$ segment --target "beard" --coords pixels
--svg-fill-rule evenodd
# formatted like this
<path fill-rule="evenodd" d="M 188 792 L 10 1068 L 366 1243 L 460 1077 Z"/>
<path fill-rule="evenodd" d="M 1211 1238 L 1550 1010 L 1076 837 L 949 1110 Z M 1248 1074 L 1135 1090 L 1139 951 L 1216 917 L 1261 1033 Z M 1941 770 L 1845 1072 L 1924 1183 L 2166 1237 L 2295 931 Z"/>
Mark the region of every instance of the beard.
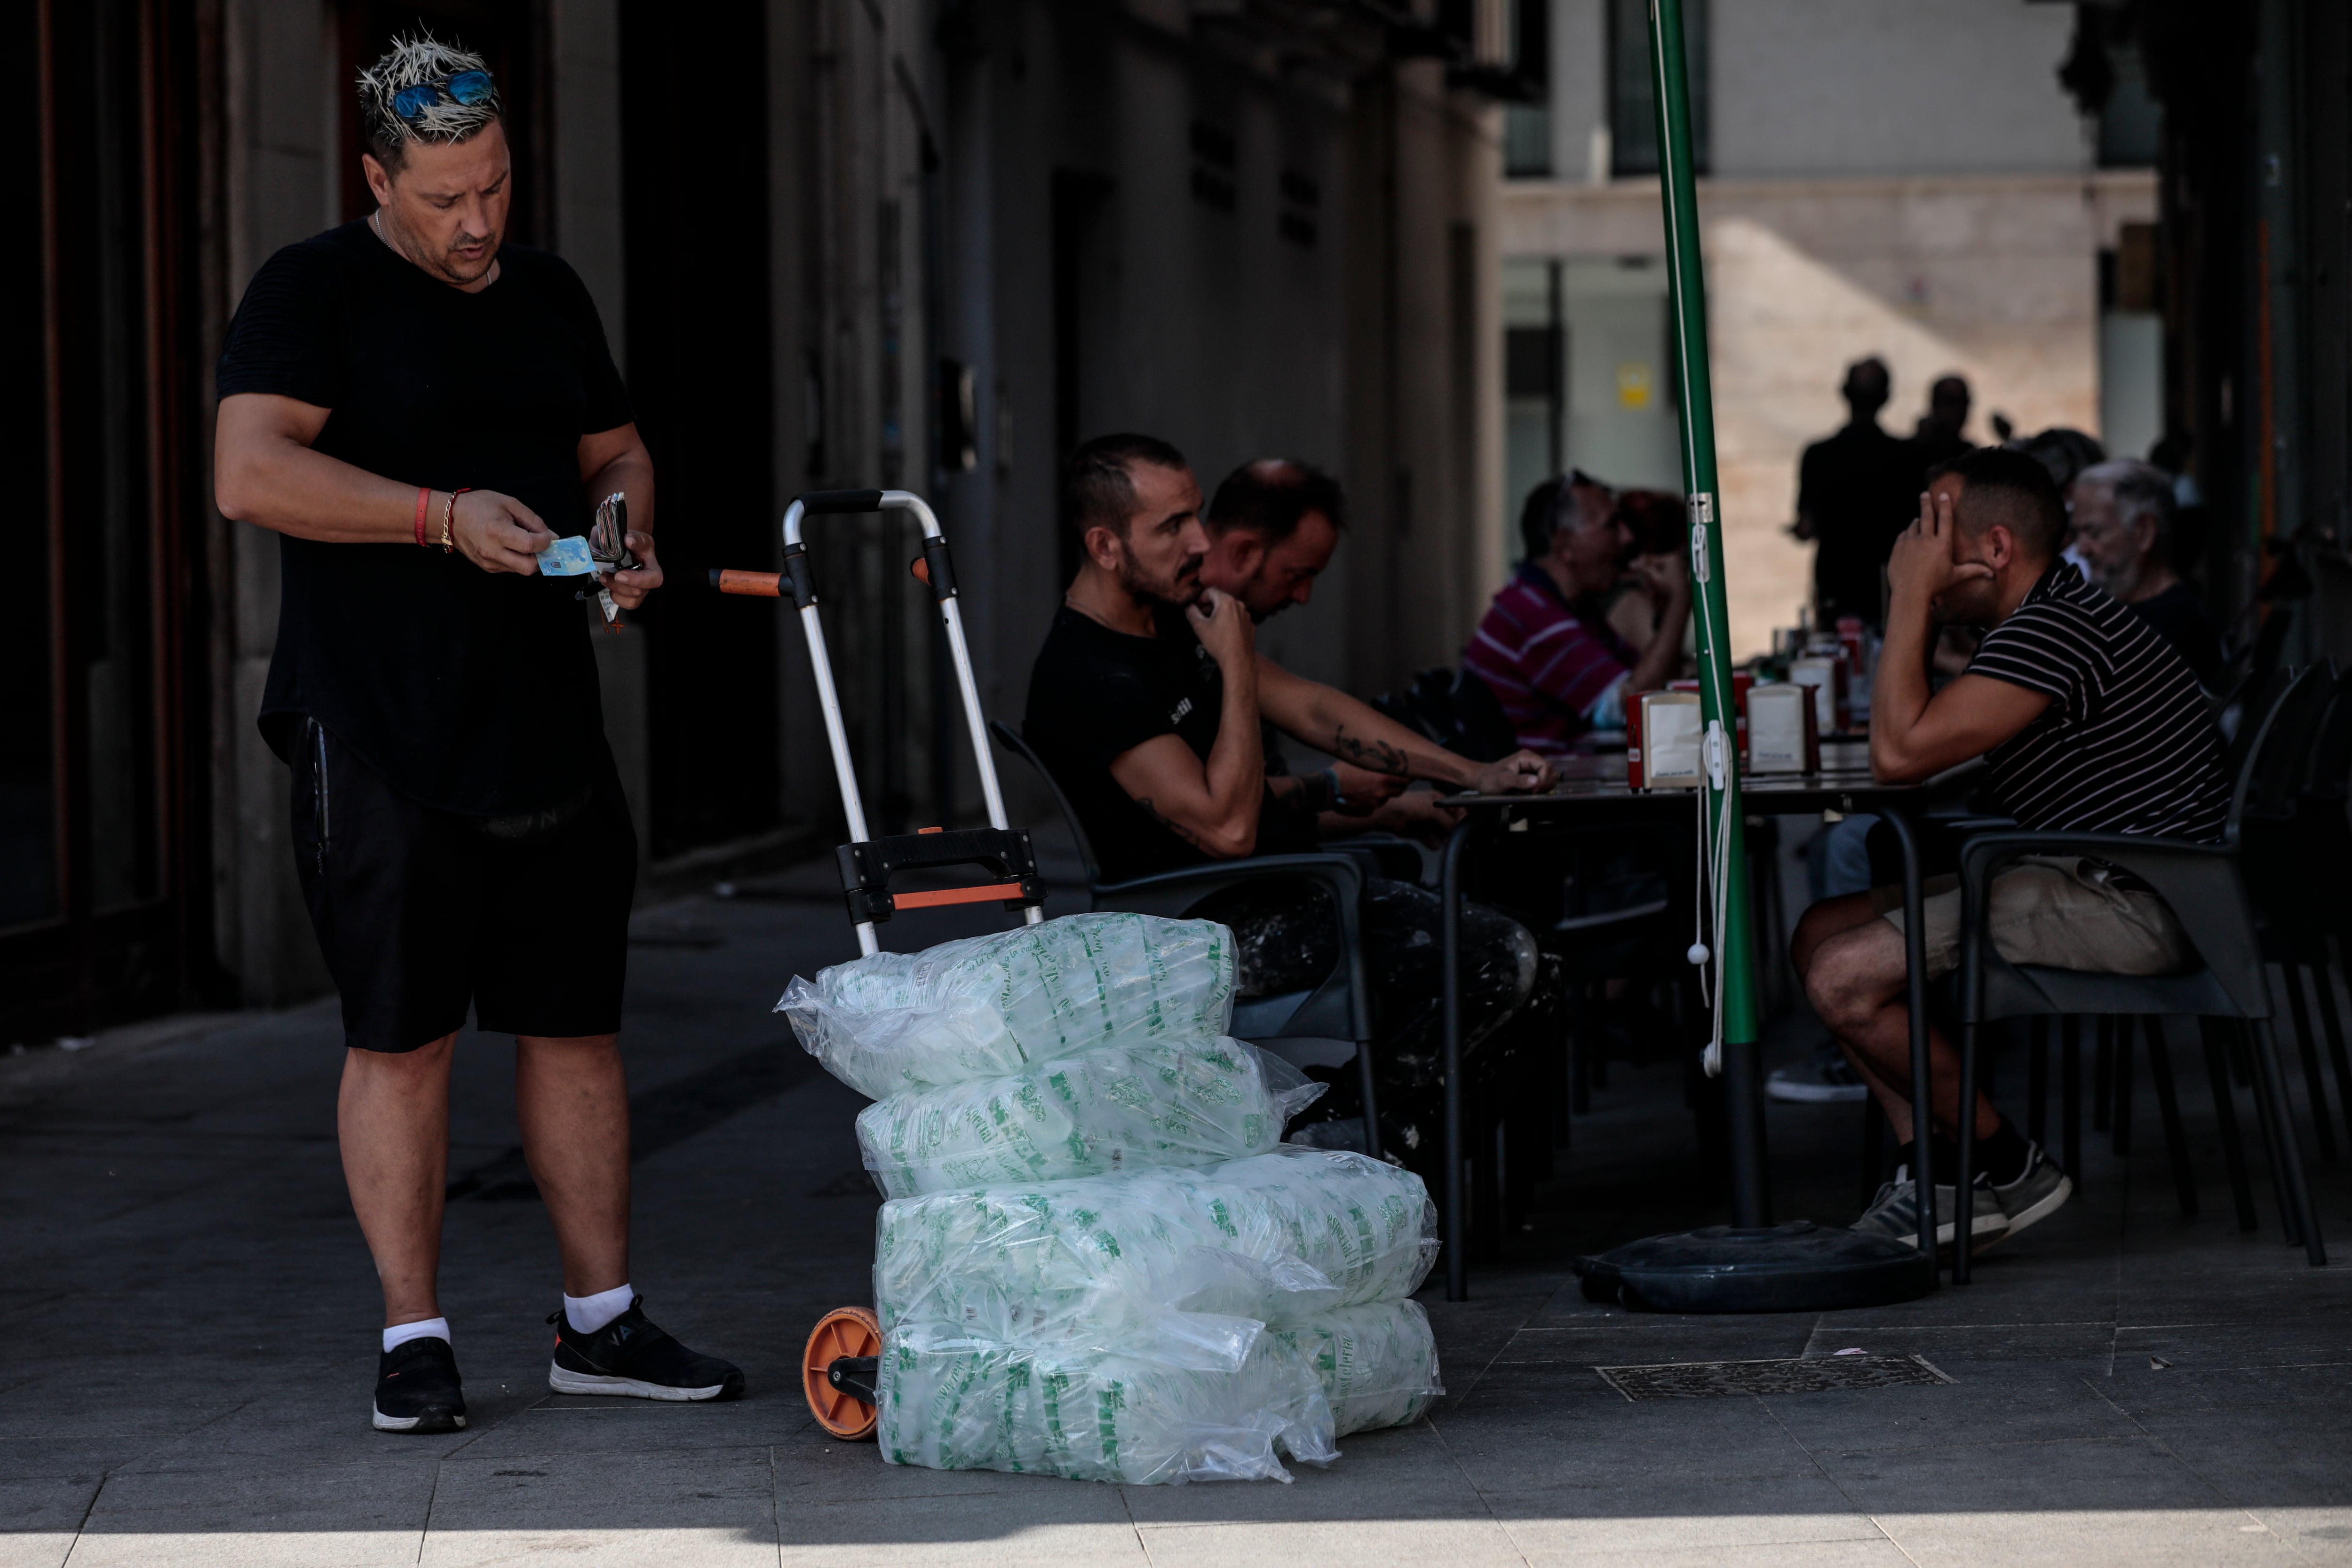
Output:
<path fill-rule="evenodd" d="M 1141 564 L 1125 542 L 1121 540 L 1117 578 L 1121 587 L 1135 598 L 1173 606 L 1190 605 L 1200 597 L 1200 556 L 1186 556 L 1166 578 L 1151 572 Z"/>
<path fill-rule="evenodd" d="M 2142 575 L 2138 560 L 2129 560 L 2112 567 L 2094 562 L 2087 575 L 2092 584 L 2115 598 L 2123 599 L 2137 588 Z"/>

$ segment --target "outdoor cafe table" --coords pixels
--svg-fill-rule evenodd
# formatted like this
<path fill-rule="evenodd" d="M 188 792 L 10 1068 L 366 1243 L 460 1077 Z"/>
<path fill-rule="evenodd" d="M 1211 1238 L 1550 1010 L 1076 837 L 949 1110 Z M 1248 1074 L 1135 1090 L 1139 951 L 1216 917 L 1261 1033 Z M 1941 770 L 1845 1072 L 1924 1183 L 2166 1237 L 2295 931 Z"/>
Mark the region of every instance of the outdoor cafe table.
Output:
<path fill-rule="evenodd" d="M 1444 1183 L 1443 1236 L 1448 1301 L 1465 1301 L 1467 1290 L 1467 1218 L 1464 1155 L 1460 953 L 1461 861 L 1465 849 L 1478 836 L 1517 821 L 1571 816 L 1590 823 L 1687 819 L 1702 793 L 1694 788 L 1636 791 L 1626 783 L 1626 756 L 1619 751 L 1578 753 L 1559 761 L 1559 782 L 1546 794 L 1449 795 L 1442 803 L 1466 812 L 1447 841 L 1442 859 Z M 1889 822 L 1902 851 L 1915 1122 L 1928 1125 L 1928 1069 L 1922 881 L 1917 818 L 1930 805 L 1952 801 L 1964 792 L 1975 767 L 1957 768 L 1920 785 L 1881 785 L 1871 777 L 1865 738 L 1832 738 L 1822 743 L 1822 771 L 1811 774 L 1741 774 L 1741 810 L 1749 815 L 1874 814 Z M 1735 1182 L 1759 1184 L 1742 1208 L 1765 1215 L 1762 1181 L 1763 1112 L 1759 1084 L 1736 1086 L 1729 1108 L 1735 1150 L 1745 1136 L 1756 1157 L 1731 1161 Z M 1922 1192 L 1922 1204 L 1933 1204 L 1933 1192 Z"/>

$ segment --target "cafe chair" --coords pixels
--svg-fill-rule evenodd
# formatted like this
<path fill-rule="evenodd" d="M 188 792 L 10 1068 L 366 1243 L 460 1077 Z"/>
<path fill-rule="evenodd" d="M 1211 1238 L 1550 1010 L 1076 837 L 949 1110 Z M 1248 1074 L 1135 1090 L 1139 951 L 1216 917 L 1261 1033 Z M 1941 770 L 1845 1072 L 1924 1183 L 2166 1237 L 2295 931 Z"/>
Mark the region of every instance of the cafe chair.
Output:
<path fill-rule="evenodd" d="M 2308 708 L 2292 687 L 2263 719 L 2243 750 L 2222 841 L 2213 844 L 2118 833 L 1999 831 L 1975 836 L 1960 847 L 1961 946 L 1957 1003 L 1960 1027 L 1959 1104 L 1973 1107 L 1979 1081 L 1979 1046 L 1983 1025 L 2011 1019 L 2058 1016 L 2195 1017 L 2208 1029 L 2209 1066 L 2219 1060 L 2214 1045 L 2223 1031 L 2235 1031 L 2250 1056 L 2259 1124 L 2264 1132 L 2273 1187 L 2289 1243 L 2302 1245 L 2314 1267 L 2326 1260 L 2304 1170 L 2273 1030 L 2260 916 L 2249 876 L 2248 807 L 2263 810 L 2280 776 L 2299 780 L 2309 744 Z M 2148 977 L 2105 975 L 2009 962 L 1985 936 L 1990 880 L 2004 863 L 2032 854 L 2075 855 L 2100 860 L 2135 875 L 2154 888 L 2179 918 L 2201 962 L 2187 974 Z M 1955 1237 L 1954 1283 L 1969 1282 L 1972 1250 L 1969 1228 L 1961 1226 Z M 1975 1140 L 1961 1137 L 1954 1188 L 1964 1195 L 1974 1178 Z M 2233 1099 L 2225 1071 L 2214 1071 L 2217 1103 Z"/>
<path fill-rule="evenodd" d="M 1472 672 L 1433 667 L 1417 672 L 1405 692 L 1383 694 L 1372 702 L 1381 713 L 1447 749 L 1477 761 L 1497 761 L 1518 748 L 1516 734 L 1494 690 Z"/>
<path fill-rule="evenodd" d="M 1236 1000 L 1231 1027 L 1234 1035 L 1299 1067 L 1356 1068 L 1363 1110 L 1366 1152 L 1381 1158 L 1368 987 L 1360 925 L 1366 864 L 1355 854 L 1327 852 L 1266 856 L 1188 867 L 1116 883 L 1104 882 L 1089 839 L 1064 791 L 1044 762 L 1016 731 L 992 719 L 988 729 L 1000 747 L 1032 768 L 1049 789 L 1074 841 L 1084 869 L 1091 909 L 1123 911 L 1182 919 L 1216 894 L 1251 883 L 1302 878 L 1323 884 L 1333 894 L 1340 926 L 1340 957 L 1333 970 L 1313 988 L 1277 996 Z"/>

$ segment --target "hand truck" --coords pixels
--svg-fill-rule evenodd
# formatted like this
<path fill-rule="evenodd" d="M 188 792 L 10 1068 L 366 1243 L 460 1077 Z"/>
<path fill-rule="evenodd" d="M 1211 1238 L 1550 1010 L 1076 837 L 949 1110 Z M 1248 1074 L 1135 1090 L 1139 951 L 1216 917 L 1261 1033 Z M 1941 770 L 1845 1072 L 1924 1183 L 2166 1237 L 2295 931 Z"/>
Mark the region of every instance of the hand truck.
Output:
<path fill-rule="evenodd" d="M 788 586 L 804 632 L 851 841 L 835 851 L 847 906 L 862 956 L 878 951 L 875 927 L 901 910 L 992 902 L 1022 911 L 1026 924 L 1040 924 L 1045 892 L 1028 831 L 1009 827 L 961 622 L 948 547 L 935 516 L 920 497 L 902 489 L 810 492 L 793 500 L 782 516 L 782 573 L 712 570 L 710 584 L 723 593 L 781 598 Z M 932 591 L 945 629 L 991 826 L 985 829 L 926 828 L 914 834 L 870 838 L 818 611 L 818 597 L 801 529 L 804 516 L 879 513 L 891 510 L 910 511 L 922 528 L 922 555 L 911 564 L 914 575 Z M 997 880 L 972 886 L 892 893 L 893 875 L 909 870 L 978 866 Z"/>
<path fill-rule="evenodd" d="M 1008 825 L 961 622 L 948 547 L 933 512 L 919 496 L 900 489 L 814 492 L 793 500 L 782 517 L 782 573 L 712 570 L 710 584 L 723 593 L 781 598 L 788 586 L 804 631 L 850 837 L 836 852 L 845 897 L 862 956 L 878 951 L 875 927 L 900 910 L 993 902 L 1022 911 L 1026 924 L 1041 924 L 1044 889 L 1028 831 Z M 931 588 L 947 635 L 991 825 L 988 829 L 929 828 L 913 834 L 870 839 L 817 607 L 818 598 L 800 527 L 805 516 L 877 513 L 895 509 L 914 513 L 923 532 L 922 555 L 911 564 L 914 575 Z M 876 1313 L 865 1306 L 844 1306 L 823 1314 L 805 1344 L 802 1366 L 804 1397 L 820 1427 L 837 1440 L 867 1440 L 875 1435 L 881 1332 Z M 977 865 L 996 881 L 940 890 L 892 893 L 890 880 L 897 872 Z"/>

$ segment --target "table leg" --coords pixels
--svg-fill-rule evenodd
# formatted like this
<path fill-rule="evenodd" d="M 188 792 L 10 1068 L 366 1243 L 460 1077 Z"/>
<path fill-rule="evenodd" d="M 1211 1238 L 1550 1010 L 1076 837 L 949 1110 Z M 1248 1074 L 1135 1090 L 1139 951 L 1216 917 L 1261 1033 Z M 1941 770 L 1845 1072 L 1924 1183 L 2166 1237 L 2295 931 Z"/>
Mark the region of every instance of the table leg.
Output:
<path fill-rule="evenodd" d="M 1935 1256 L 1937 1222 L 1932 1160 L 1932 1068 L 1930 1052 L 1924 931 L 1924 880 L 1916 828 L 1904 810 L 1887 809 L 1881 813 L 1895 833 L 1903 854 L 1905 926 L 1916 1167 L 1911 1174 L 1916 1183 L 1921 1228 L 1917 1241 L 1931 1260 Z M 1972 1113 L 1966 1105 L 1960 1110 L 1964 1126 Z M 1958 1195 L 1966 1224 L 1966 1195 Z"/>
<path fill-rule="evenodd" d="M 1466 1153 L 1463 1127 L 1465 1104 L 1459 965 L 1460 855 L 1478 817 L 1467 813 L 1448 838 L 1442 858 L 1442 987 L 1444 1103 L 1444 1184 L 1443 1252 L 1447 1301 L 1467 1299 L 1467 1235 L 1464 1163 Z"/>

